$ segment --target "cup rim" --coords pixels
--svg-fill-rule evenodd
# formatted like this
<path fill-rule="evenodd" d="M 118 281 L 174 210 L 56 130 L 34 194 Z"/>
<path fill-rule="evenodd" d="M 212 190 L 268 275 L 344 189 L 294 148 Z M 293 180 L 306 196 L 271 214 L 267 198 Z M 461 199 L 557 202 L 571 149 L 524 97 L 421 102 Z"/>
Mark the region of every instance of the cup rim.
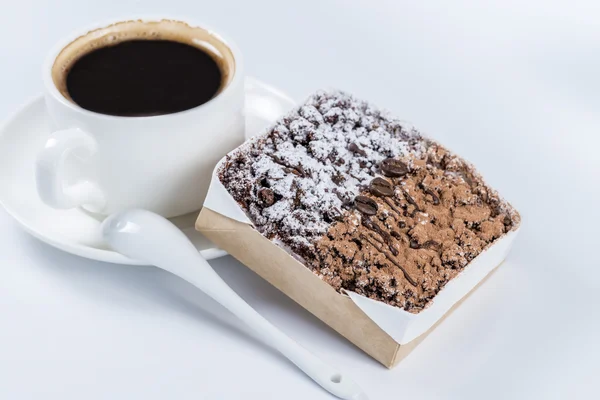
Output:
<path fill-rule="evenodd" d="M 241 52 L 235 43 L 229 36 L 224 35 L 209 25 L 197 21 L 193 19 L 170 15 L 134 15 L 117 18 L 113 18 L 94 23 L 77 29 L 57 42 L 51 49 L 42 66 L 43 81 L 47 92 L 64 106 L 75 112 L 91 117 L 110 120 L 129 121 L 142 121 L 164 118 L 171 118 L 195 112 L 211 107 L 220 102 L 219 99 L 225 98 L 240 82 L 243 77 L 243 60 Z M 208 101 L 195 107 L 185 110 L 167 114 L 147 116 L 122 116 L 98 113 L 88 110 L 69 100 L 58 90 L 52 78 L 52 68 L 57 57 L 62 50 L 76 39 L 94 30 L 109 26 L 116 23 L 137 20 L 148 22 L 157 22 L 163 20 L 170 20 L 184 23 L 194 27 L 199 27 L 204 29 L 227 46 L 233 55 L 234 65 L 233 77 L 223 90 Z"/>

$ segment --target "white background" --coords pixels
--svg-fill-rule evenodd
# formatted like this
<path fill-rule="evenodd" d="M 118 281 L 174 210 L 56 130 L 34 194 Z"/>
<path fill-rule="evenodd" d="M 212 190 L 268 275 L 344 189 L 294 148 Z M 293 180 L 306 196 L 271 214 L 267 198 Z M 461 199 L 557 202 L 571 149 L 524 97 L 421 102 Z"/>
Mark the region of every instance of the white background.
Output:
<path fill-rule="evenodd" d="M 74 29 L 99 20 L 136 13 L 187 15 L 218 27 L 236 39 L 245 54 L 248 73 L 276 85 L 297 99 L 322 86 L 338 87 L 372 100 L 414 123 L 478 165 L 487 179 L 523 213 L 523 229 L 509 258 L 485 285 L 393 371 L 387 370 L 228 256 L 211 264 L 249 303 L 304 346 L 351 374 L 374 399 L 529 399 L 600 398 L 598 382 L 600 369 L 600 206 L 598 202 L 600 173 L 600 6 L 597 1 L 526 1 L 300 0 L 296 1 L 156 0 L 50 1 L 14 0 L 4 3 L 0 15 L 0 118 L 4 119 L 21 104 L 41 91 L 40 65 L 50 45 Z M 281 357 L 239 329 L 229 316 L 184 282 L 154 268 L 109 265 L 64 254 L 28 236 L 0 210 L 0 399 L 176 399 L 327 399 L 331 398 Z"/>

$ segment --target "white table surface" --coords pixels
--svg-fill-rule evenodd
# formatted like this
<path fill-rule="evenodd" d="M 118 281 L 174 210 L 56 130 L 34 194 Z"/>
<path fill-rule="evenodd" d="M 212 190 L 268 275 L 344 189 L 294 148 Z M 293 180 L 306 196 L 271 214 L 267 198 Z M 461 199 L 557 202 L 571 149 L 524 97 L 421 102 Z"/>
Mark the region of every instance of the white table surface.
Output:
<path fill-rule="evenodd" d="M 600 109 L 600 7 L 596 1 L 378 1 L 306 0 L 298 1 L 154 0 L 50 1 L 14 0 L 3 3 L 0 19 L 0 115 L 2 119 L 41 90 L 40 64 L 52 43 L 81 25 L 131 13 L 190 15 L 228 32 L 245 52 L 248 73 L 276 85 L 298 99 L 323 85 L 346 89 L 390 109 L 432 134 L 477 165 L 490 182 L 522 212 L 524 226 L 511 255 L 494 276 L 393 371 L 384 368 L 230 257 L 211 262 L 217 272 L 255 308 L 301 344 L 351 374 L 374 399 L 600 399 L 597 382 L 600 369 L 600 261 L 599 257 Z M 332 398 L 281 357 L 250 336 L 234 320 L 187 283 L 154 268 L 111 265 L 66 255 L 26 235 L 4 211 L 0 211 L 0 399 L 148 399 L 327 399 Z"/>

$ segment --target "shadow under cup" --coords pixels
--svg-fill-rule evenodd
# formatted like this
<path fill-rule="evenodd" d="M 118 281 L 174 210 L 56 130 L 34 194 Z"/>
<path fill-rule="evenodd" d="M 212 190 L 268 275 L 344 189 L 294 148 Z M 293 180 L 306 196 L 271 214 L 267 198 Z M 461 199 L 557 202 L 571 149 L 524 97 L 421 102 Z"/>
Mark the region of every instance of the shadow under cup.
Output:
<path fill-rule="evenodd" d="M 74 65 L 85 56 L 97 50 L 127 42 L 138 41 L 164 41 L 175 42 L 194 47 L 209 55 L 216 64 L 220 71 L 221 81 L 218 88 L 210 100 L 220 94 L 232 80 L 236 69 L 234 56 L 232 50 L 213 33 L 204 28 L 190 25 L 184 22 L 170 19 L 152 21 L 140 20 L 133 20 L 118 22 L 101 28 L 95 29 L 77 38 L 65 46 L 57 55 L 52 65 L 50 73 L 53 83 L 63 97 L 73 104 L 78 104 L 73 99 L 68 89 L 68 76 Z M 116 115 L 100 111 L 99 114 Z M 205 101 L 195 106 L 203 105 Z"/>

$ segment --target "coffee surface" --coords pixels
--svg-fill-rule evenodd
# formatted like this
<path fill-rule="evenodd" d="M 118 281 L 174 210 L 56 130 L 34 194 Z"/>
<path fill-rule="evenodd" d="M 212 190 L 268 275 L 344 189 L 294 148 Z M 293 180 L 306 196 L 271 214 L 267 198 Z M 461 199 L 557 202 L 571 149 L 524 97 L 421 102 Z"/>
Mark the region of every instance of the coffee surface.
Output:
<path fill-rule="evenodd" d="M 67 75 L 67 90 L 72 100 L 80 106 L 88 110 L 104 114 L 123 116 L 148 116 L 174 113 L 196 107 L 209 101 L 219 91 L 222 81 L 222 73 L 216 61 L 211 55 L 199 48 L 178 42 L 165 40 L 130 40 L 111 46 L 100 48 L 85 55 L 74 63 Z"/>

